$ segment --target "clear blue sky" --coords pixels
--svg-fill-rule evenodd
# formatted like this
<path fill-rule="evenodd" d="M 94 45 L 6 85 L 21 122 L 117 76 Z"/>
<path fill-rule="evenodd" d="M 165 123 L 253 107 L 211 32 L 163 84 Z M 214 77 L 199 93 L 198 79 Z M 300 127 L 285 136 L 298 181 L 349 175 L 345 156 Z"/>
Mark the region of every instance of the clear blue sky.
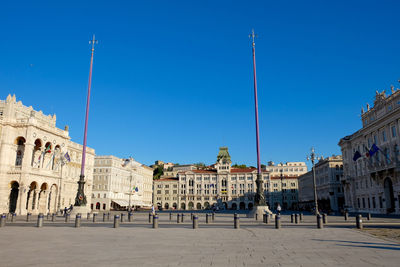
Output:
<path fill-rule="evenodd" d="M 256 45 L 262 162 L 304 161 L 311 146 L 315 146 L 318 153 L 325 156 L 341 153 L 337 144 L 340 138 L 360 128 L 360 109 L 368 102 L 372 104 L 376 90 L 389 89 L 391 84 L 400 87 L 397 81 L 400 77 L 400 38 L 399 1 L 84 1 L 5 1 L 0 10 L 0 98 L 4 100 L 9 93 L 16 94 L 18 100 L 48 114 L 56 113 L 58 127 L 70 126 L 70 135 L 75 142 L 82 142 L 90 53 L 88 41 L 94 32 L 99 42 L 95 54 L 88 138 L 88 145 L 96 149 L 97 154 L 111 154 L 121 157 L 133 156 L 137 160 L 149 165 L 158 159 L 169 162 L 188 163 L 196 162 L 215 163 L 219 146 L 228 146 L 233 162 L 256 166 L 255 131 L 251 44 L 247 36 L 253 27 L 259 36 Z"/>

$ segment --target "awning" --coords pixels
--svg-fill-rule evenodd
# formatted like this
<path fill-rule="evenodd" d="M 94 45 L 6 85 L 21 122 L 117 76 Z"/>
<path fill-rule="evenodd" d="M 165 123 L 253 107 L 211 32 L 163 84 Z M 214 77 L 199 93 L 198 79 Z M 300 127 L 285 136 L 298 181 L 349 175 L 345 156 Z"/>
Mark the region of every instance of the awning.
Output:
<path fill-rule="evenodd" d="M 120 206 L 122 207 L 126 207 L 129 206 L 129 202 L 125 200 L 116 199 L 112 199 L 112 202 L 114 202 Z"/>

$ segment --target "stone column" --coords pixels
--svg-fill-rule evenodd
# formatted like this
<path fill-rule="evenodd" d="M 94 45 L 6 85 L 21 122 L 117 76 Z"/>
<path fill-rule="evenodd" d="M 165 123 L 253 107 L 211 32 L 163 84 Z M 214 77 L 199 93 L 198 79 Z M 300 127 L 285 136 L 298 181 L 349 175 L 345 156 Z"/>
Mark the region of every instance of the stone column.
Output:
<path fill-rule="evenodd" d="M 34 201 L 35 205 L 34 204 L 34 209 L 31 210 L 33 211 L 31 212 L 36 212 L 36 214 L 39 208 L 39 202 L 38 204 L 39 198 L 39 191 L 40 190 L 36 189 L 32 191 L 34 199 L 31 199 Z M 32 208 L 32 205 L 31 207 Z"/>

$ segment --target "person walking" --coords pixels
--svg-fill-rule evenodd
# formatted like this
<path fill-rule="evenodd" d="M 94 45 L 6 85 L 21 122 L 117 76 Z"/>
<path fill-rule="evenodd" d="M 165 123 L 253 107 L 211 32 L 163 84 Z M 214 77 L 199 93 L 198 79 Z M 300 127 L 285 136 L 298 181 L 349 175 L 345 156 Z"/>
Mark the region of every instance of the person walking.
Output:
<path fill-rule="evenodd" d="M 279 203 L 278 203 L 277 208 L 277 212 L 279 216 L 281 212 L 281 207 Z"/>
<path fill-rule="evenodd" d="M 155 209 L 153 204 L 151 210 L 152 208 L 152 214 L 155 215 Z"/>

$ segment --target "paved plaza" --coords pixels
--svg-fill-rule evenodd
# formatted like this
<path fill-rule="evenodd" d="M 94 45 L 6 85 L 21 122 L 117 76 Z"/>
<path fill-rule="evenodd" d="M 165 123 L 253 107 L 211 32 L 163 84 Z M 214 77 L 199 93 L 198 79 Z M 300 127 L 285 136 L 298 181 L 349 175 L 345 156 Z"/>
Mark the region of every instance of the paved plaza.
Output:
<path fill-rule="evenodd" d="M 102 222 L 102 216 L 98 216 L 98 222 L 94 223 L 84 217 L 80 228 L 74 228 L 73 218 L 69 223 L 65 223 L 63 217 L 58 217 L 56 222 L 45 220 L 43 228 L 36 228 L 36 217 L 30 222 L 25 222 L 25 217 L 18 217 L 14 223 L 7 221 L 6 227 L 0 229 L 0 252 L 1 266 L 344 266 L 399 266 L 400 252 L 400 244 L 396 242 L 377 238 L 364 232 L 354 229 L 354 216 L 346 223 L 342 217 L 329 217 L 328 225 L 323 229 L 316 229 L 314 216 L 305 216 L 303 222 L 297 225 L 290 223 L 290 216 L 283 216 L 282 229 L 275 229 L 272 223 L 266 225 L 261 222 L 246 218 L 243 213 L 240 218 L 241 229 L 233 229 L 233 214 L 217 214 L 213 223 L 205 224 L 205 214 L 200 214 L 200 229 L 192 229 L 190 213 L 186 213 L 184 223 L 176 224 L 176 213 L 169 222 L 169 213 L 160 213 L 159 229 L 153 229 L 148 222 L 148 213 L 136 213 L 133 222 L 123 223 L 115 230 L 111 221 Z M 399 227 L 399 220 L 373 218 L 369 224 L 394 227 Z"/>

